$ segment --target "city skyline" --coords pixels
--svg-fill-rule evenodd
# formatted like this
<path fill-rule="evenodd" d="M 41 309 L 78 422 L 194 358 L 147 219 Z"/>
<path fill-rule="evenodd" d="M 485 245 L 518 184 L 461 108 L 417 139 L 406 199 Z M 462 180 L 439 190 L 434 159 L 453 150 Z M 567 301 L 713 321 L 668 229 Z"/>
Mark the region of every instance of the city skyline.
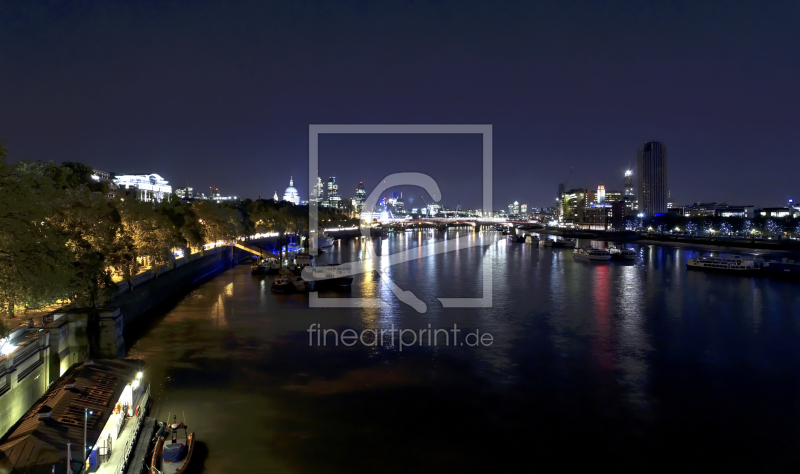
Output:
<path fill-rule="evenodd" d="M 323 123 L 472 123 L 493 125 L 495 208 L 518 199 L 539 207 L 553 199 L 553 188 L 571 173 L 569 186 L 618 188 L 639 144 L 653 140 L 669 143 L 671 196 L 679 202 L 714 201 L 765 206 L 782 204 L 796 192 L 792 173 L 773 172 L 789 167 L 800 141 L 792 127 L 797 122 L 798 32 L 791 22 L 800 7 L 795 3 L 775 3 L 771 8 L 721 3 L 621 6 L 617 4 L 469 4 L 443 3 L 405 8 L 389 4 L 357 5 L 238 4 L 234 6 L 199 5 L 179 12 L 166 6 L 109 5 L 51 11 L 24 4 L 8 6 L 0 20 L 0 40 L 15 47 L 3 50 L 0 80 L 6 93 L 0 123 L 0 138 L 9 140 L 10 162 L 24 159 L 80 162 L 113 172 L 158 172 L 176 184 L 203 189 L 210 185 L 240 196 L 267 197 L 284 186 L 285 175 L 307 176 L 308 125 Z M 443 189 L 456 189 L 474 171 L 460 168 L 465 155 L 444 143 L 432 150 L 452 169 L 439 180 Z M 320 177 L 337 173 L 344 190 L 360 181 L 378 180 L 345 163 L 332 163 L 342 171 L 320 169 Z M 375 174 L 386 174 L 376 164 L 380 159 L 397 160 L 397 155 L 373 142 L 346 145 L 374 157 Z M 472 196 L 447 193 L 467 207 L 480 206 Z M 308 183 L 296 180 L 300 196 L 308 196 Z M 180 21 L 188 13 L 193 22 Z"/>

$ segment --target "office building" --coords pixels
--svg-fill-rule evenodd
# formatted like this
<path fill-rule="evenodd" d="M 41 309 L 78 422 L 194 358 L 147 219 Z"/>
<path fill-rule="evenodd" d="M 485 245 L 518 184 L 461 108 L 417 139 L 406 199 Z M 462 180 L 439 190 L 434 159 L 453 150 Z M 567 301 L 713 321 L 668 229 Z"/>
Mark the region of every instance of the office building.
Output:
<path fill-rule="evenodd" d="M 363 182 L 360 181 L 355 193 L 354 204 L 355 211 L 358 213 L 362 212 L 365 203 L 366 197 L 366 192 L 364 187 Z"/>
<path fill-rule="evenodd" d="M 587 188 L 577 188 L 563 192 L 559 199 L 559 220 L 563 223 L 569 225 L 577 225 L 582 219 L 584 209 L 592 202 L 594 198 L 593 194 Z"/>
<path fill-rule="evenodd" d="M 321 204 L 323 197 L 323 185 L 322 181 L 320 177 L 316 177 L 316 183 L 310 191 L 309 198 L 309 202 L 315 202 Z"/>
<path fill-rule="evenodd" d="M 622 192 L 613 190 L 605 190 L 605 203 L 623 202 L 624 196 Z"/>
<path fill-rule="evenodd" d="M 338 185 L 335 177 L 329 177 L 327 184 L 327 195 L 325 199 L 321 202 L 322 206 L 326 207 L 330 207 L 336 209 L 340 209 L 342 206 L 342 202 L 341 197 L 338 191 Z"/>
<path fill-rule="evenodd" d="M 175 191 L 176 196 L 177 196 L 182 199 L 189 200 L 193 199 L 194 197 L 194 191 L 192 187 L 188 187 L 182 188 L 177 188 Z"/>
<path fill-rule="evenodd" d="M 131 174 L 129 175 L 119 175 L 115 176 L 113 181 L 121 194 L 130 196 L 144 202 L 160 202 L 168 198 L 172 192 L 172 188 L 167 181 L 157 174 Z"/>
<path fill-rule="evenodd" d="M 599 204 L 604 204 L 605 202 L 606 193 L 604 185 L 602 183 L 598 186 L 597 190 L 595 202 Z"/>
<path fill-rule="evenodd" d="M 638 183 L 638 211 L 649 217 L 667 212 L 667 202 L 669 195 L 667 157 L 667 148 L 662 142 L 646 142 L 642 147 L 637 150 Z"/>

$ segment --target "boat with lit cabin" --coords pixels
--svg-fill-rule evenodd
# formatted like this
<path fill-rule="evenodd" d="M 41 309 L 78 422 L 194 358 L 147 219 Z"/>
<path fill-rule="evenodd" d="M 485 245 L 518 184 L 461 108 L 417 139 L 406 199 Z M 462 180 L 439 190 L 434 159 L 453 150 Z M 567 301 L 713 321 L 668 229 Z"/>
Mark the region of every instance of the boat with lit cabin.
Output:
<path fill-rule="evenodd" d="M 597 249 L 590 247 L 576 249 L 573 253 L 573 257 L 577 259 L 589 260 L 598 261 L 607 261 L 611 259 L 611 255 L 608 250 L 602 249 Z"/>
<path fill-rule="evenodd" d="M 738 255 L 729 257 L 709 257 L 689 258 L 687 261 L 686 266 L 690 269 L 702 270 L 716 272 L 743 274 L 757 274 L 761 272 L 761 268 L 757 267 L 753 258 L 749 258 Z"/>
<path fill-rule="evenodd" d="M 632 249 L 618 246 L 614 246 L 608 250 L 612 258 L 612 259 L 625 260 L 636 260 L 637 256 L 636 252 Z"/>

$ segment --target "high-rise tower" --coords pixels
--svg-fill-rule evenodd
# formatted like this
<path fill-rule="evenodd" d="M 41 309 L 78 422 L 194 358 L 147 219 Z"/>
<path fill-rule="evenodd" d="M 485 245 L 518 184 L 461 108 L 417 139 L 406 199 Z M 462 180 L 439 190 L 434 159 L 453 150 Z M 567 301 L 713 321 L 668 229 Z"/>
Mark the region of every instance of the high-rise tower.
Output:
<path fill-rule="evenodd" d="M 316 183 L 311 190 L 310 195 L 309 201 L 316 202 L 320 203 L 323 199 L 324 196 L 323 191 L 323 184 L 321 178 L 317 176 Z"/>
<path fill-rule="evenodd" d="M 668 188 L 667 177 L 667 148 L 662 142 L 646 142 L 643 147 L 638 149 L 637 156 L 638 178 L 638 211 L 648 216 L 666 213 L 667 209 Z"/>
<path fill-rule="evenodd" d="M 356 212 L 361 213 L 366 199 L 366 192 L 364 187 L 363 182 L 360 181 L 355 193 L 355 208 Z"/>
<path fill-rule="evenodd" d="M 634 195 L 633 185 L 632 178 L 633 173 L 630 169 L 625 172 L 624 189 L 624 196 L 629 196 L 633 197 Z"/>
<path fill-rule="evenodd" d="M 625 215 L 635 215 L 638 209 L 636 196 L 633 185 L 633 170 L 625 170 L 623 202 L 624 202 Z"/>
<path fill-rule="evenodd" d="M 338 192 L 338 185 L 335 177 L 329 177 L 327 184 L 327 196 L 328 206 L 337 209 L 341 208 L 341 197 Z"/>

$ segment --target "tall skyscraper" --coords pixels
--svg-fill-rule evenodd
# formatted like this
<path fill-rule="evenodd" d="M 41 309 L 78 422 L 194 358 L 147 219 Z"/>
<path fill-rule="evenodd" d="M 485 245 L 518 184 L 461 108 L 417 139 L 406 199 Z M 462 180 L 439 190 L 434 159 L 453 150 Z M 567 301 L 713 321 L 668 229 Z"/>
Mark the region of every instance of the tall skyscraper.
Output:
<path fill-rule="evenodd" d="M 310 197 L 309 201 L 314 202 L 318 202 L 318 203 L 322 201 L 324 196 L 323 191 L 323 184 L 321 178 L 317 176 L 316 181 L 316 185 L 312 189 L 310 193 Z"/>
<path fill-rule="evenodd" d="M 329 177 L 327 184 L 327 196 L 328 206 L 337 209 L 341 208 L 341 197 L 338 192 L 338 185 L 335 177 Z"/>
<path fill-rule="evenodd" d="M 662 142 L 646 142 L 643 147 L 638 149 L 637 156 L 638 178 L 638 211 L 649 217 L 667 212 L 668 187 L 667 176 L 667 148 Z"/>
<path fill-rule="evenodd" d="M 355 209 L 357 213 L 361 213 L 366 199 L 366 192 L 364 187 L 363 182 L 359 182 L 359 184 L 356 190 L 354 199 L 355 203 Z"/>
<path fill-rule="evenodd" d="M 630 170 L 625 171 L 624 191 L 624 195 L 632 197 L 634 194 L 632 178 L 633 172 Z"/>
<path fill-rule="evenodd" d="M 624 181 L 624 194 L 622 198 L 624 204 L 625 216 L 632 216 L 638 213 L 638 206 L 636 194 L 634 190 L 633 179 L 633 170 L 625 170 Z"/>

